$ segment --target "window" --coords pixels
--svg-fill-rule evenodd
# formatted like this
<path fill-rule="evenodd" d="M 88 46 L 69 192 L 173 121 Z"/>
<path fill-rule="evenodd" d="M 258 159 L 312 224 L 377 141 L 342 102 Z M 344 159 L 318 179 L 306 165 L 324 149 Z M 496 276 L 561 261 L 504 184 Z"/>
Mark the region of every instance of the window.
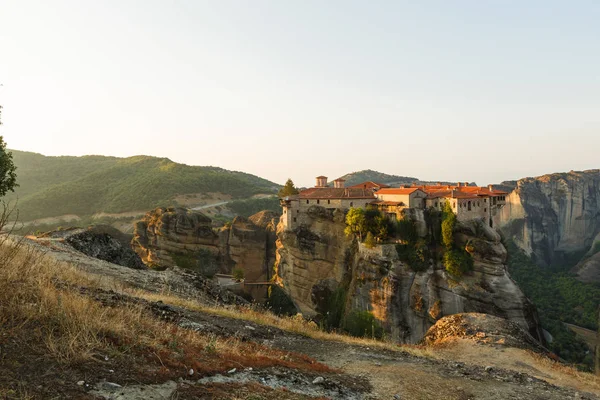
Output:
<path fill-rule="evenodd" d="M 327 199 L 327 204 L 331 204 L 329 199 L 328 201 Z"/>
<path fill-rule="evenodd" d="M 453 208 L 457 209 L 456 208 L 456 202 L 453 202 Z"/>
<path fill-rule="evenodd" d="M 317 204 L 320 204 L 320 200 L 318 198 L 317 200 Z"/>
<path fill-rule="evenodd" d="M 487 208 L 484 208 L 484 212 L 487 212 Z"/>
<path fill-rule="evenodd" d="M 283 214 L 286 214 L 286 211 L 288 210 L 284 209 L 283 212 Z"/>
<path fill-rule="evenodd" d="M 350 202 L 350 207 L 353 207 L 353 202 Z"/>
<path fill-rule="evenodd" d="M 468 211 L 471 211 L 472 209 L 472 202 L 470 201 L 468 201 Z"/>
<path fill-rule="evenodd" d="M 484 199 L 484 203 L 487 203 L 487 199 Z"/>
<path fill-rule="evenodd" d="M 438 207 L 438 203 L 437 200 L 435 203 L 435 207 Z"/>
<path fill-rule="evenodd" d="M 294 222 L 297 222 L 297 218 L 295 216 L 293 219 Z"/>
<path fill-rule="evenodd" d="M 309 204 L 310 200 L 307 199 L 306 202 L 306 204 Z"/>
<path fill-rule="evenodd" d="M 297 214 L 299 214 L 300 210 L 297 210 Z"/>

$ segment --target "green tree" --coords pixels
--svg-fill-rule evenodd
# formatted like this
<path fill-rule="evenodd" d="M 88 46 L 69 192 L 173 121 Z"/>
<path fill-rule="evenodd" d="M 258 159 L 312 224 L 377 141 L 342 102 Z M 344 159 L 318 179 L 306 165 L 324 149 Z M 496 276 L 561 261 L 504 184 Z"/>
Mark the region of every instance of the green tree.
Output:
<path fill-rule="evenodd" d="M 454 231 L 456 223 L 456 216 L 453 211 L 449 203 L 450 202 L 446 202 L 443 209 L 442 232 L 442 242 L 447 249 L 451 249 L 454 244 Z"/>
<path fill-rule="evenodd" d="M 295 195 L 299 193 L 298 189 L 295 186 L 292 180 L 288 179 L 285 184 L 283 188 L 278 192 L 279 197 L 285 197 Z"/>
<path fill-rule="evenodd" d="M 473 270 L 473 259 L 466 251 L 462 250 L 451 249 L 446 251 L 444 255 L 444 264 L 447 272 L 456 277 L 460 278 L 464 273 Z"/>
<path fill-rule="evenodd" d="M 16 168 L 13 162 L 13 157 L 11 152 L 7 151 L 5 143 L 2 136 L 0 136 L 0 197 L 5 196 L 8 191 L 14 192 L 14 188 L 18 186 L 16 182 Z"/>
<path fill-rule="evenodd" d="M 365 211 L 361 208 L 350 208 L 346 216 L 346 223 L 345 234 L 348 236 L 357 235 L 361 241 L 364 233 L 366 232 L 366 228 L 367 222 L 365 215 Z"/>

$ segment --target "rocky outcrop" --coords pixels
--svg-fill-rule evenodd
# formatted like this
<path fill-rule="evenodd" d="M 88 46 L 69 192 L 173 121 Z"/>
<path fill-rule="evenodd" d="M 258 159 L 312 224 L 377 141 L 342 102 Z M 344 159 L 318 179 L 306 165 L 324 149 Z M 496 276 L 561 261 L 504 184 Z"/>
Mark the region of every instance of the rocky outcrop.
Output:
<path fill-rule="evenodd" d="M 458 280 L 448 274 L 441 262 L 430 260 L 430 267 L 420 273 L 399 259 L 394 245 L 382 245 L 369 249 L 344 235 L 344 211 L 330 211 L 318 206 L 312 206 L 293 230 L 285 230 L 281 223 L 278 228 L 277 253 L 277 279 L 302 313 L 310 316 L 323 315 L 333 310 L 327 310 L 328 300 L 342 289 L 346 295 L 343 313 L 347 315 L 355 311 L 370 311 L 394 340 L 407 343 L 415 343 L 421 340 L 429 328 L 438 320 L 447 315 L 469 312 L 485 313 L 508 319 L 516 323 L 538 340 L 543 340 L 536 310 L 509 276 L 504 265 L 507 255 L 499 234 L 481 222 L 462 223 L 455 234 L 458 246 L 465 248 L 468 242 L 474 261 L 474 270 Z M 422 215 L 412 216 L 417 225 L 427 219 Z"/>
<path fill-rule="evenodd" d="M 145 269 L 146 267 L 138 255 L 130 248 L 131 235 L 127 235 L 108 225 L 96 225 L 85 228 L 76 228 L 64 230 L 52 231 L 40 236 L 41 239 L 59 240 L 65 242 L 78 251 L 88 256 L 126 267 L 136 269 Z"/>
<path fill-rule="evenodd" d="M 421 343 L 429 346 L 444 345 L 448 340 L 466 339 L 479 344 L 488 345 L 498 345 L 519 348 L 547 354 L 547 350 L 542 347 L 539 342 L 526 332 L 517 324 L 508 320 L 487 314 L 469 313 L 457 314 L 445 317 L 436 322 L 436 324 L 430 328 Z"/>
<path fill-rule="evenodd" d="M 275 230 L 277 214 L 269 211 L 263 211 L 248 218 L 236 217 L 230 225 L 217 229 L 213 229 L 211 219 L 200 212 L 181 208 L 158 208 L 145 215 L 143 219 L 136 223 L 132 243 L 132 247 L 146 265 L 152 268 L 161 269 L 177 266 L 198 271 L 209 277 L 218 272 L 229 274 L 236 268 L 243 270 L 246 282 L 264 282 L 270 279 L 275 257 Z"/>
<path fill-rule="evenodd" d="M 507 203 L 497 216 L 495 223 L 540 265 L 548 265 L 554 262 L 559 262 L 570 253 L 585 251 L 593 245 L 594 239 L 600 231 L 600 170 L 588 170 L 590 171 L 555 174 L 519 180 L 507 199 Z M 594 264 L 593 268 L 587 267 L 582 269 L 587 276 L 594 275 L 600 277 L 600 265 Z"/>

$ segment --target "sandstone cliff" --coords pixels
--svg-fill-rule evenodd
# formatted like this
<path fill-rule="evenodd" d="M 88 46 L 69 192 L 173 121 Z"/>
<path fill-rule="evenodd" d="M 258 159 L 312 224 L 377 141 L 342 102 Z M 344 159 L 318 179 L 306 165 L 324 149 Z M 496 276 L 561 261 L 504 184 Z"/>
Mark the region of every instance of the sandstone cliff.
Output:
<path fill-rule="evenodd" d="M 248 218 L 237 217 L 230 225 L 219 229 L 212 228 L 211 219 L 200 212 L 181 208 L 158 208 L 147 213 L 144 218 L 136 223 L 132 246 L 145 264 L 152 268 L 162 269 L 175 266 L 197 270 L 210 277 L 218 272 L 230 274 L 235 268 L 243 269 L 246 282 L 269 281 L 275 258 L 274 240 L 277 214 L 265 210 Z"/>
<path fill-rule="evenodd" d="M 424 271 L 417 272 L 399 259 L 394 245 L 382 245 L 370 250 L 344 235 L 344 211 L 330 211 L 318 206 L 312 206 L 298 221 L 298 227 L 291 231 L 284 230 L 282 223 L 278 226 L 277 255 L 277 279 L 302 313 L 311 316 L 328 314 L 329 299 L 341 289 L 347 293 L 343 311 L 347 315 L 353 311 L 371 311 L 384 328 L 394 340 L 409 343 L 417 343 L 436 321 L 446 315 L 468 312 L 486 313 L 506 318 L 518 324 L 536 338 L 541 340 L 540 327 L 535 309 L 508 275 L 504 264 L 507 254 L 498 234 L 481 222 L 460 225 L 456 237 L 457 244 L 464 247 L 469 241 L 474 261 L 474 271 L 459 280 L 452 278 L 441 263 L 431 260 L 431 266 Z M 417 212 L 410 216 L 419 226 L 425 222 L 425 217 Z"/>
<path fill-rule="evenodd" d="M 552 174 L 536 178 L 528 178 L 519 180 L 507 199 L 507 203 L 497 217 L 497 225 L 512 238 L 520 248 L 533 257 L 538 264 L 545 265 L 558 261 L 570 253 L 587 250 L 593 245 L 594 239 L 600 231 L 600 170 L 588 170 L 590 171 Z"/>

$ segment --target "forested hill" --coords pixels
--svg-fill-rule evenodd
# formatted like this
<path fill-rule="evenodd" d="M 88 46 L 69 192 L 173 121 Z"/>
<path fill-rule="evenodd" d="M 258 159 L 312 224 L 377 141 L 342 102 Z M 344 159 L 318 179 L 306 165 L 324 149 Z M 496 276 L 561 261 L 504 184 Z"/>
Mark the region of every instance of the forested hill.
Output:
<path fill-rule="evenodd" d="M 392 175 L 368 169 L 350 173 L 345 175 L 339 178 L 346 180 L 345 185 L 350 186 L 358 184 L 367 181 L 371 181 L 379 183 L 388 184 L 408 184 L 419 180 L 417 178 L 411 177 Z"/>
<path fill-rule="evenodd" d="M 96 156 L 73 157 L 69 156 L 49 157 L 34 153 L 11 150 L 17 168 L 17 179 L 19 186 L 15 192 L 8 195 L 7 200 L 19 199 L 18 206 L 21 220 L 26 221 L 41 218 L 72 214 L 87 216 L 100 212 L 115 213 L 151 209 L 157 206 L 169 204 L 176 196 L 195 193 L 217 192 L 237 198 L 244 198 L 261 193 L 276 193 L 279 185 L 254 175 L 212 167 L 190 166 L 173 162 L 169 159 L 146 156 L 123 158 Z"/>

